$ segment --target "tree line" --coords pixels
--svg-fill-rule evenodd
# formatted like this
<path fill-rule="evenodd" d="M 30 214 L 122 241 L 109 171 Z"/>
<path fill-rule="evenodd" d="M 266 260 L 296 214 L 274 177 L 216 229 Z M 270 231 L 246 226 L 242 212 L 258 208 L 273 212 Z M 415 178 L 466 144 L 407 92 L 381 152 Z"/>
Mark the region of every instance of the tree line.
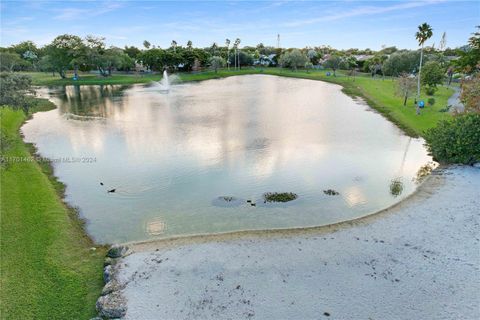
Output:
<path fill-rule="evenodd" d="M 141 49 L 131 45 L 120 48 L 106 45 L 105 38 L 92 36 L 81 37 L 67 34 L 57 36 L 50 44 L 38 48 L 32 41 L 26 41 L 4 48 L 0 48 L 1 71 L 41 71 L 57 73 L 60 77 L 65 78 L 67 70 L 74 70 L 74 76 L 78 77 L 78 71 L 88 71 L 95 70 L 103 76 L 108 76 L 114 71 L 133 71 L 140 65 L 147 71 L 161 71 L 165 69 L 172 71 L 190 71 L 210 67 L 216 70 L 221 67 L 234 68 L 256 65 L 265 67 L 276 66 L 295 69 L 308 69 L 316 67 L 330 68 L 335 76 L 338 69 L 347 70 L 351 73 L 366 72 L 376 75 L 397 77 L 404 73 L 417 74 L 420 65 L 433 65 L 449 75 L 450 82 L 455 72 L 470 74 L 479 71 L 480 52 L 479 33 L 477 30 L 465 46 L 453 49 L 447 48 L 445 32 L 438 48 L 422 46 L 421 50 L 400 50 L 395 47 L 386 47 L 379 51 L 354 49 L 337 50 L 328 46 L 309 47 L 300 49 L 294 48 L 278 48 L 262 45 L 240 47 L 241 40 L 237 38 L 233 43 L 227 38 L 222 46 L 214 42 L 210 47 L 196 48 L 189 40 L 184 47 L 173 40 L 169 48 L 160 48 L 145 40 Z"/>

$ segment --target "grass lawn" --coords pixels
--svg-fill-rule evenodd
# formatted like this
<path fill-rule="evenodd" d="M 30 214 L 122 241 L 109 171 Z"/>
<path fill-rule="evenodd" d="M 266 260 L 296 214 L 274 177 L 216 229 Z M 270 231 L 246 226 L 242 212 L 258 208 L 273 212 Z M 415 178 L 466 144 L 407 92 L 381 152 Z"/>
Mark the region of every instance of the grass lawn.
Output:
<path fill-rule="evenodd" d="M 19 128 L 27 117 L 22 111 L 15 111 L 9 108 L 0 108 L 2 146 L 1 150 L 2 162 L 0 170 L 1 178 L 0 264 L 1 268 L 0 299 L 0 319 L 88 319 L 95 315 L 95 302 L 100 294 L 103 285 L 102 272 L 105 249 L 101 247 L 94 251 L 89 250 L 93 245 L 83 230 L 81 222 L 77 219 L 73 210 L 65 206 L 61 199 L 64 186 L 53 178 L 48 164 L 28 161 L 12 162 L 12 157 L 29 159 L 31 147 L 25 144 L 20 137 Z M 51 103 L 43 101 L 36 110 L 52 108 Z"/>
<path fill-rule="evenodd" d="M 361 74 L 354 80 L 337 71 L 337 77 L 326 76 L 326 71 L 312 71 L 308 72 L 301 70 L 295 72 L 290 70 L 278 68 L 247 68 L 238 71 L 222 69 L 217 72 L 210 71 L 195 73 L 177 73 L 181 81 L 198 81 L 247 74 L 267 74 L 325 81 L 342 85 L 346 94 L 363 97 L 370 105 L 400 127 L 408 134 L 412 136 L 421 136 L 426 129 L 436 126 L 437 121 L 450 118 L 450 113 L 438 111 L 447 107 L 447 101 L 453 92 L 451 88 L 440 86 L 434 97 L 436 101 L 433 107 L 427 107 L 421 111 L 421 116 L 416 115 L 412 97 L 404 108 L 402 98 L 395 95 L 395 82 L 390 79 L 383 80 L 379 78 L 373 79 L 368 75 Z M 53 77 L 51 73 L 43 73 L 34 72 L 26 74 L 31 74 L 35 85 L 56 85 L 79 84 L 83 85 L 96 84 L 122 84 L 145 83 L 161 80 L 161 74 L 150 75 L 122 74 L 106 78 L 91 74 L 82 74 L 79 81 L 71 81 L 71 75 L 66 79 L 61 79 L 57 76 Z M 427 100 L 427 96 L 423 92 L 421 99 Z"/>

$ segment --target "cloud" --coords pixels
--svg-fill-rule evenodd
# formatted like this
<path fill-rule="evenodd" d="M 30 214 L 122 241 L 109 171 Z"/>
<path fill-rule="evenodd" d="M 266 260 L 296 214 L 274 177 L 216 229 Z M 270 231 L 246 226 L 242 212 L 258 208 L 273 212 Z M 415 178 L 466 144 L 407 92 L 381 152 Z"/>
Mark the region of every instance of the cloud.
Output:
<path fill-rule="evenodd" d="M 123 3 L 117 2 L 113 2 L 109 1 L 107 2 L 103 2 L 100 7 L 88 9 L 76 8 L 66 8 L 55 10 L 58 14 L 53 18 L 56 20 L 66 20 L 71 21 L 69 20 L 83 19 L 97 16 L 114 11 L 123 7 Z"/>
<path fill-rule="evenodd" d="M 398 3 L 393 5 L 387 6 L 366 6 L 355 8 L 351 10 L 347 11 L 311 19 L 304 19 L 292 21 L 285 23 L 284 26 L 291 27 L 295 27 L 318 23 L 321 22 L 333 21 L 348 18 L 367 15 L 373 15 L 386 13 L 395 11 L 400 10 L 410 9 L 444 2 L 446 0 L 428 0 L 426 1 L 419 1 L 402 3 Z"/>

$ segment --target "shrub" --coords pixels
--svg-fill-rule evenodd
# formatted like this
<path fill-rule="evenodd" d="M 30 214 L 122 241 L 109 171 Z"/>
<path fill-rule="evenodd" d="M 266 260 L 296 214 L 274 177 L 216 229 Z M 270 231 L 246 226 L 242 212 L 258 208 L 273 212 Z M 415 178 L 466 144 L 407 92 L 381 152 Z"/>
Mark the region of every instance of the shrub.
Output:
<path fill-rule="evenodd" d="M 435 98 L 432 97 L 428 99 L 427 102 L 429 106 L 433 106 L 435 103 Z"/>
<path fill-rule="evenodd" d="M 428 150 L 435 160 L 444 163 L 473 164 L 480 161 L 480 114 L 474 113 L 470 113 L 457 116 L 450 120 L 441 121 L 437 126 L 426 131 L 425 136 Z"/>
<path fill-rule="evenodd" d="M 31 79 L 29 76 L 20 74 L 12 73 L 1 73 L 0 78 L 0 105 L 8 105 L 15 109 L 23 109 L 26 113 L 32 105 L 33 101 L 32 96 L 34 94 L 34 90 L 32 88 Z"/>
<path fill-rule="evenodd" d="M 432 96 L 437 91 L 437 87 L 435 86 L 431 86 L 427 85 L 429 86 L 425 86 L 425 91 L 428 96 Z"/>

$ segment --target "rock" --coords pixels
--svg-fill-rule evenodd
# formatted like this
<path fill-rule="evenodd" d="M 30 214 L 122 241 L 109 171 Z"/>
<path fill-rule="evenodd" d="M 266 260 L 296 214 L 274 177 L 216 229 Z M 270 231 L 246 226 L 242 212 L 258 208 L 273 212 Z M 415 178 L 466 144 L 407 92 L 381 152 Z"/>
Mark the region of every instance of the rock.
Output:
<path fill-rule="evenodd" d="M 123 256 L 128 252 L 128 248 L 127 246 L 119 245 L 113 245 L 109 250 L 107 253 L 107 257 L 114 258 L 118 258 Z"/>
<path fill-rule="evenodd" d="M 112 279 L 113 271 L 113 267 L 111 265 L 107 265 L 104 269 L 103 276 L 104 282 L 107 283 Z"/>
<path fill-rule="evenodd" d="M 104 267 L 106 267 L 106 266 L 115 264 L 116 261 L 114 261 L 116 260 L 109 257 L 106 257 L 104 261 Z"/>
<path fill-rule="evenodd" d="M 101 294 L 102 296 L 110 294 L 113 292 L 116 292 L 121 290 L 125 287 L 124 286 L 120 284 L 117 280 L 113 279 L 114 280 L 109 281 L 104 287 Z"/>
<path fill-rule="evenodd" d="M 480 168 L 480 162 L 476 162 L 478 163 L 473 164 L 473 167 L 478 168 Z"/>
<path fill-rule="evenodd" d="M 95 318 L 91 318 L 90 320 L 104 320 L 100 317 L 93 317 Z"/>
<path fill-rule="evenodd" d="M 125 316 L 127 311 L 126 302 L 125 298 L 118 292 L 113 292 L 109 294 L 102 296 L 98 299 L 96 303 L 96 307 L 97 311 L 101 317 L 110 318 L 108 319 L 117 318 L 121 318 Z"/>

